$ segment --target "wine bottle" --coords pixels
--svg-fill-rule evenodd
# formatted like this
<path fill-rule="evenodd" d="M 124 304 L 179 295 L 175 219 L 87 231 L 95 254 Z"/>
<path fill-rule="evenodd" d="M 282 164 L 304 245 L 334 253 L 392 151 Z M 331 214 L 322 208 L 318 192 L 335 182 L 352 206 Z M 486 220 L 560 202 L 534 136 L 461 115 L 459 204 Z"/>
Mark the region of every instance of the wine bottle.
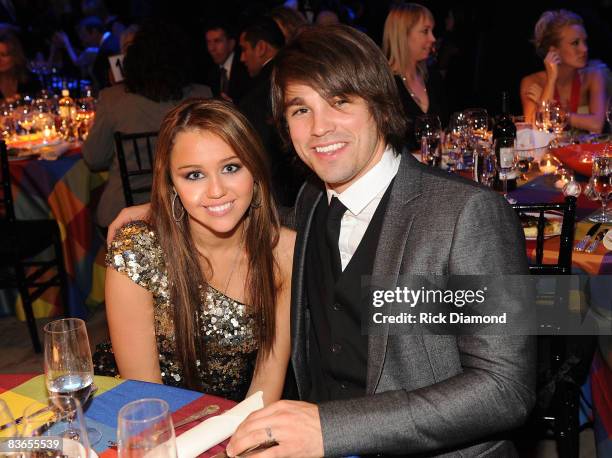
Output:
<path fill-rule="evenodd" d="M 508 178 L 508 174 L 514 166 L 515 147 L 516 135 L 516 128 L 509 113 L 508 104 L 508 93 L 504 91 L 502 94 L 502 100 L 501 113 L 493 129 L 493 140 L 497 162 L 498 169 L 497 180 L 496 180 L 499 185 L 500 174 L 505 175 L 505 178 Z M 516 188 L 516 178 L 508 179 L 508 189 Z"/>

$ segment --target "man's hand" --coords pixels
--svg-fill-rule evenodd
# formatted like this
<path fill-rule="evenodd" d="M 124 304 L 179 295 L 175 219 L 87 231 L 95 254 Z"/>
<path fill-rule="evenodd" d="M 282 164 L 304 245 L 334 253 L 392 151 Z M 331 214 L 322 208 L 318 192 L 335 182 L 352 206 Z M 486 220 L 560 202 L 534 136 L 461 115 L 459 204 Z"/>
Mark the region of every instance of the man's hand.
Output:
<path fill-rule="evenodd" d="M 148 221 L 150 206 L 150 202 L 145 204 L 125 208 L 121 211 L 108 228 L 107 237 L 107 245 L 110 245 L 115 236 L 115 232 L 124 225 L 130 222 L 138 220 L 143 220 Z"/>
<path fill-rule="evenodd" d="M 226 449 L 228 456 L 235 456 L 252 447 L 273 440 L 279 444 L 264 450 L 256 455 L 261 458 L 274 457 L 322 457 L 324 452 L 318 405 L 304 402 L 282 400 L 251 414 L 238 428 L 232 437 Z"/>

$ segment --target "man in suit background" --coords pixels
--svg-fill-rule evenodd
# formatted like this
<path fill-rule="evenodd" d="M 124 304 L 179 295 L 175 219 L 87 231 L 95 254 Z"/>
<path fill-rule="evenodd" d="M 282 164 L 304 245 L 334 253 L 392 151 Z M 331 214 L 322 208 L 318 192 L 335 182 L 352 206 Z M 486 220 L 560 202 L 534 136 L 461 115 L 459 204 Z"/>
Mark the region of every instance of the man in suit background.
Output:
<path fill-rule="evenodd" d="M 228 25 L 221 22 L 207 24 L 205 33 L 207 49 L 214 63 L 209 72 L 207 81 L 212 90 L 214 95 L 232 101 L 237 104 L 250 86 L 251 81 L 246 68 L 240 59 L 240 50 L 236 46 L 236 40 L 233 36 Z"/>
<path fill-rule="evenodd" d="M 269 17 L 263 16 L 255 19 L 245 27 L 240 36 L 241 58 L 253 80 L 252 87 L 240 102 L 239 108 L 253 126 L 260 136 L 268 155 L 272 178 L 272 190 L 276 202 L 286 207 L 292 207 L 302 180 L 284 149 L 273 119 L 270 95 L 270 84 L 274 58 L 285 43 L 284 35 L 275 21 Z"/>
<path fill-rule="evenodd" d="M 527 274 L 527 260 L 520 226 L 513 210 L 495 192 L 417 163 L 410 154 L 401 155 L 404 121 L 396 86 L 383 54 L 366 35 L 345 26 L 307 29 L 277 55 L 272 81 L 272 104 L 277 127 L 290 139 L 298 155 L 320 180 L 307 181 L 297 198 L 295 215 L 298 234 L 295 247 L 291 312 L 292 364 L 301 401 L 279 401 L 249 416 L 238 429 L 226 449 L 231 457 L 260 442 L 275 445 L 261 456 L 341 456 L 372 453 L 438 456 L 516 456 L 516 450 L 503 434 L 524 422 L 534 402 L 535 340 L 530 336 L 445 335 L 389 334 L 388 326 L 371 335 L 362 335 L 361 278 L 371 275 L 401 286 L 400 277 L 415 274 L 438 276 Z M 528 306 L 522 293 L 502 288 L 500 304 L 518 314 Z"/>

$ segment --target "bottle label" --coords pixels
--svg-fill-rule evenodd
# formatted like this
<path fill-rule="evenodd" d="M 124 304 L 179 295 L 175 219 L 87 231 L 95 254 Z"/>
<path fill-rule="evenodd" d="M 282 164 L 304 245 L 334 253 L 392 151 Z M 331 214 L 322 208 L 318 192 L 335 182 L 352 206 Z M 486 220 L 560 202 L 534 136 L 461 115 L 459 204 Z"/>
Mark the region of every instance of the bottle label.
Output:
<path fill-rule="evenodd" d="M 514 163 L 514 148 L 510 147 L 501 147 L 499 150 L 499 159 L 500 165 L 499 163 L 500 168 L 505 169 L 512 168 Z"/>

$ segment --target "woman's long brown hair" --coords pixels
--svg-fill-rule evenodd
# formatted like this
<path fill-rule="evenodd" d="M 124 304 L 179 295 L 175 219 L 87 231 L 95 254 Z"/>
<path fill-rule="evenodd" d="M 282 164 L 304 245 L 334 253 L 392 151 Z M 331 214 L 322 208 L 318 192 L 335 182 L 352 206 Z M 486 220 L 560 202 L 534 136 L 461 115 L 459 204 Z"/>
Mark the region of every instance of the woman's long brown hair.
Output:
<path fill-rule="evenodd" d="M 171 302 L 174 308 L 174 321 L 177 355 L 183 369 L 186 386 L 196 389 L 200 387 L 196 359 L 203 367 L 207 358 L 201 341 L 201 324 L 198 311 L 207 282 L 200 266 L 199 255 L 189 229 L 189 219 L 186 214 L 179 223 L 174 220 L 171 203 L 173 187 L 170 170 L 170 159 L 176 136 L 184 131 L 199 131 L 213 133 L 229 145 L 253 176 L 256 188 L 253 199 L 257 201 L 249 208 L 245 223 L 245 244 L 248 260 L 248 274 L 246 284 L 245 300 L 254 310 L 257 324 L 256 335 L 259 345 L 257 362 L 267 357 L 272 350 L 275 336 L 276 291 L 281 286 L 273 251 L 278 242 L 279 234 L 279 220 L 270 191 L 270 179 L 264 149 L 259 137 L 243 115 L 228 103 L 216 100 L 189 99 L 185 101 L 169 112 L 162 123 L 157 142 L 151 202 L 151 221 L 158 234 L 162 250 L 168 256 L 166 264 Z"/>

